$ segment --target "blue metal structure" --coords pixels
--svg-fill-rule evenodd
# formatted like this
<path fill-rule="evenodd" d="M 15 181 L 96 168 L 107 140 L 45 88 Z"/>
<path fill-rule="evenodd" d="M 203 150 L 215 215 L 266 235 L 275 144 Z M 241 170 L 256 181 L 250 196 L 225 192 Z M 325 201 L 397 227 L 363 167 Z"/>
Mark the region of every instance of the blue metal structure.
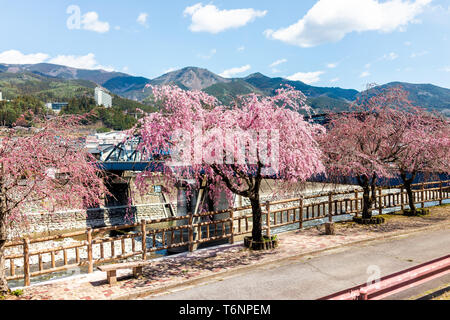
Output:
<path fill-rule="evenodd" d="M 139 136 L 135 136 L 116 145 L 105 148 L 99 152 L 99 165 L 104 171 L 118 172 L 131 171 L 138 172 L 147 171 L 162 172 L 162 160 L 148 159 L 144 159 L 141 152 L 138 151 L 138 145 L 143 141 Z"/>

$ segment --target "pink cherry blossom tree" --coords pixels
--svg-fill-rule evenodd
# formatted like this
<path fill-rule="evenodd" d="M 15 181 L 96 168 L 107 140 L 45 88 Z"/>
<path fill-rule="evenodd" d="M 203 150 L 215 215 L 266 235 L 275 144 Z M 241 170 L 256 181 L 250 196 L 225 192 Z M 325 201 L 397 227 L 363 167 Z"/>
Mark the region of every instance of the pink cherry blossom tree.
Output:
<path fill-rule="evenodd" d="M 373 89 L 364 93 L 352 106 L 351 112 L 338 115 L 331 121 L 328 133 L 319 139 L 325 156 L 324 160 L 326 164 L 328 176 L 340 178 L 344 177 L 355 178 L 363 190 L 363 219 L 369 219 L 373 216 L 371 210 L 376 197 L 376 186 L 381 178 L 388 178 L 393 176 L 392 164 L 397 158 L 398 153 L 403 149 L 399 139 L 405 132 L 406 127 L 399 125 L 399 119 L 405 118 L 410 107 L 410 103 L 407 98 L 407 93 L 400 88 L 396 87 L 379 91 L 374 93 Z"/>
<path fill-rule="evenodd" d="M 305 121 L 299 110 L 309 110 L 305 103 L 306 99 L 302 93 L 291 88 L 280 88 L 274 97 L 265 97 L 255 94 L 239 97 L 229 106 L 220 105 L 217 99 L 203 92 L 195 91 L 185 91 L 174 86 L 152 87 L 155 98 L 162 106 L 160 112 L 146 115 L 131 133 L 139 133 L 143 141 L 139 148 L 145 157 L 159 158 L 170 151 L 171 157 L 164 164 L 163 172 L 167 184 L 175 185 L 179 179 L 194 179 L 198 186 L 204 181 L 209 181 L 209 195 L 217 201 L 221 190 L 226 190 L 229 195 L 235 194 L 248 198 L 251 202 L 253 218 L 252 238 L 256 241 L 262 241 L 262 213 L 260 199 L 260 188 L 264 177 L 270 177 L 289 182 L 303 181 L 315 174 L 323 172 L 324 168 L 321 162 L 321 151 L 315 139 L 317 135 L 323 132 L 323 127 Z M 143 191 L 147 186 L 146 179 L 155 175 L 147 171 L 140 174 L 137 180 L 138 186 Z"/>
<path fill-rule="evenodd" d="M 418 107 L 414 107 L 409 110 L 397 118 L 397 125 L 404 129 L 398 135 L 393 136 L 392 143 L 400 146 L 399 151 L 395 156 L 393 160 L 393 169 L 397 171 L 403 182 L 404 187 L 407 192 L 410 209 L 412 213 L 416 212 L 412 190 L 411 186 L 418 173 L 431 175 L 439 173 L 449 173 L 450 153 L 450 124 L 448 120 L 439 115 L 428 112 L 424 109 Z"/>
<path fill-rule="evenodd" d="M 26 223 L 27 211 L 31 206 L 42 206 L 45 202 L 45 209 L 50 212 L 63 208 L 81 208 L 96 206 L 101 196 L 106 192 L 101 175 L 100 169 L 94 164 L 95 160 L 84 148 L 73 133 L 74 126 L 78 123 L 79 117 L 62 117 L 40 124 L 39 128 L 23 133 L 10 129 L 3 134 L 0 141 L 0 294 L 5 294 L 8 290 L 5 271 L 4 246 L 8 238 L 8 232 L 19 223 Z"/>

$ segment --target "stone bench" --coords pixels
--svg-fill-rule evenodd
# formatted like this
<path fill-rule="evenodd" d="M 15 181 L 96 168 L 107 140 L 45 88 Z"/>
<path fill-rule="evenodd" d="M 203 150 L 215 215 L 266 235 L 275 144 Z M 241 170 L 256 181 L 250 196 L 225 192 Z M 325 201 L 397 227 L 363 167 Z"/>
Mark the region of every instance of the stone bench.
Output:
<path fill-rule="evenodd" d="M 98 269 L 99 270 L 107 273 L 107 280 L 110 285 L 118 284 L 117 283 L 117 270 L 129 269 L 133 269 L 133 276 L 136 278 L 142 275 L 143 268 L 144 266 L 150 264 L 147 262 L 131 262 L 129 263 L 124 263 L 111 265 L 99 266 Z"/>

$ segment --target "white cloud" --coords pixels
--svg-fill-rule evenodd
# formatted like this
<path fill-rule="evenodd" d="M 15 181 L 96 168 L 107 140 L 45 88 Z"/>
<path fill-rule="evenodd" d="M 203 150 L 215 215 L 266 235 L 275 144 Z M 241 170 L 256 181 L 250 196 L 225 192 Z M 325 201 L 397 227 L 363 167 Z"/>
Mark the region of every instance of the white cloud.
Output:
<path fill-rule="evenodd" d="M 412 44 L 413 43 L 409 41 L 405 41 L 404 44 L 406 46 L 411 46 Z"/>
<path fill-rule="evenodd" d="M 312 84 L 317 82 L 320 81 L 320 76 L 326 72 L 321 71 L 317 71 L 315 72 L 305 72 L 307 73 L 299 72 L 286 78 L 289 80 L 296 81 L 301 81 L 307 84 Z"/>
<path fill-rule="evenodd" d="M 450 72 L 450 66 L 447 66 L 442 69 L 442 70 L 446 72 Z"/>
<path fill-rule="evenodd" d="M 189 28 L 192 32 L 208 32 L 214 34 L 233 28 L 237 28 L 242 27 L 255 20 L 256 18 L 263 17 L 267 14 L 267 11 L 259 11 L 251 8 L 247 9 L 219 10 L 216 6 L 209 4 L 204 6 L 201 2 L 189 7 L 184 10 L 184 16 L 191 16 L 192 22 Z"/>
<path fill-rule="evenodd" d="M 335 83 L 339 81 L 341 79 L 337 78 L 334 78 L 330 80 L 331 83 Z"/>
<path fill-rule="evenodd" d="M 11 64 L 35 64 L 44 62 L 49 58 L 49 54 L 40 53 L 28 54 L 24 54 L 21 52 L 17 50 L 9 50 L 0 53 L 0 63 Z"/>
<path fill-rule="evenodd" d="M 226 70 L 220 74 L 220 76 L 226 78 L 230 78 L 236 75 L 247 71 L 251 69 L 251 66 L 249 65 L 245 65 L 245 66 L 233 68 Z"/>
<path fill-rule="evenodd" d="M 381 3 L 377 0 L 319 0 L 298 22 L 287 27 L 276 30 L 269 29 L 264 32 L 266 37 L 301 47 L 313 47 L 321 44 L 340 41 L 349 33 L 354 32 L 377 31 L 386 33 L 404 29 L 409 23 L 418 23 L 417 17 L 432 0 L 417 0 L 413 1 L 395 0 L 389 0 Z"/>
<path fill-rule="evenodd" d="M 410 57 L 413 58 L 419 57 L 429 54 L 429 51 L 423 50 L 424 51 L 416 52 L 412 53 Z"/>
<path fill-rule="evenodd" d="M 390 52 L 389 54 L 385 54 L 371 62 L 365 64 L 364 67 L 365 69 L 369 69 L 375 64 L 380 62 L 381 61 L 386 61 L 384 60 L 391 61 L 395 60 L 399 58 L 399 56 L 398 54 L 394 52 Z M 366 76 L 366 73 L 363 74 L 365 75 L 361 75 L 361 77 L 365 77 L 369 75 L 368 71 Z"/>
<path fill-rule="evenodd" d="M 371 75 L 370 72 L 366 71 L 365 71 L 360 74 L 360 78 L 362 78 L 367 77 Z"/>
<path fill-rule="evenodd" d="M 206 54 L 199 54 L 197 55 L 199 58 L 207 60 L 212 58 L 217 52 L 217 50 L 215 49 L 211 49 L 209 53 L 205 55 Z"/>
<path fill-rule="evenodd" d="M 277 66 L 287 62 L 289 60 L 285 59 L 280 59 L 272 63 L 269 67 L 273 68 Z"/>
<path fill-rule="evenodd" d="M 390 61 L 397 59 L 399 57 L 398 54 L 397 54 L 393 52 L 392 52 L 388 54 L 386 54 L 380 59 L 388 60 L 392 60 Z"/>
<path fill-rule="evenodd" d="M 245 46 L 239 46 L 241 47 L 237 48 L 237 51 L 241 52 L 245 50 Z"/>
<path fill-rule="evenodd" d="M 49 63 L 61 65 L 70 67 L 83 69 L 96 70 L 101 69 L 107 71 L 115 71 L 114 67 L 108 66 L 103 66 L 99 64 L 96 60 L 95 55 L 92 53 L 83 56 L 67 55 L 59 55 L 55 57 L 51 58 L 49 54 L 42 53 L 24 54 L 17 50 L 9 50 L 0 53 L 0 63 L 11 64 L 26 64 Z"/>
<path fill-rule="evenodd" d="M 107 71 L 115 71 L 113 67 L 109 66 L 103 66 L 98 64 L 93 53 L 90 53 L 84 56 L 64 55 L 59 55 L 56 57 L 49 60 L 49 63 L 57 64 L 75 68 L 92 70 L 96 70 L 101 69 Z"/>
<path fill-rule="evenodd" d="M 163 74 L 166 74 L 180 69 L 177 67 L 172 67 L 168 68 L 169 69 L 163 71 Z"/>
<path fill-rule="evenodd" d="M 327 66 L 327 68 L 331 68 L 329 69 L 336 68 L 338 64 L 339 63 L 328 63 Z"/>
<path fill-rule="evenodd" d="M 137 19 L 137 22 L 143 26 L 146 27 L 148 27 L 147 21 L 148 17 L 148 14 L 146 13 L 140 13 Z"/>
<path fill-rule="evenodd" d="M 107 22 L 103 22 L 99 21 L 99 15 L 95 12 L 89 12 L 85 14 L 84 14 L 81 21 L 82 27 L 83 29 L 100 33 L 104 33 L 109 31 L 110 27 L 109 23 Z"/>

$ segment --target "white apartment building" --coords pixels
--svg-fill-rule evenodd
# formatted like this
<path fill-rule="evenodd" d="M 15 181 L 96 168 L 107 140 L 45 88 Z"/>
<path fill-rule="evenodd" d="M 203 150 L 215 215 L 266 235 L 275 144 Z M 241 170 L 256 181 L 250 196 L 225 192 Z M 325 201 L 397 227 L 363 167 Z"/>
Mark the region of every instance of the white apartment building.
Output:
<path fill-rule="evenodd" d="M 92 149 L 93 148 L 98 148 L 100 144 L 101 145 L 116 145 L 123 141 L 127 136 L 124 132 L 110 132 L 106 133 L 97 133 L 86 137 L 86 148 Z"/>
<path fill-rule="evenodd" d="M 97 104 L 98 105 L 102 105 L 107 108 L 111 108 L 112 106 L 112 98 L 105 90 L 100 87 L 97 87 L 95 90 L 95 100 Z"/>

